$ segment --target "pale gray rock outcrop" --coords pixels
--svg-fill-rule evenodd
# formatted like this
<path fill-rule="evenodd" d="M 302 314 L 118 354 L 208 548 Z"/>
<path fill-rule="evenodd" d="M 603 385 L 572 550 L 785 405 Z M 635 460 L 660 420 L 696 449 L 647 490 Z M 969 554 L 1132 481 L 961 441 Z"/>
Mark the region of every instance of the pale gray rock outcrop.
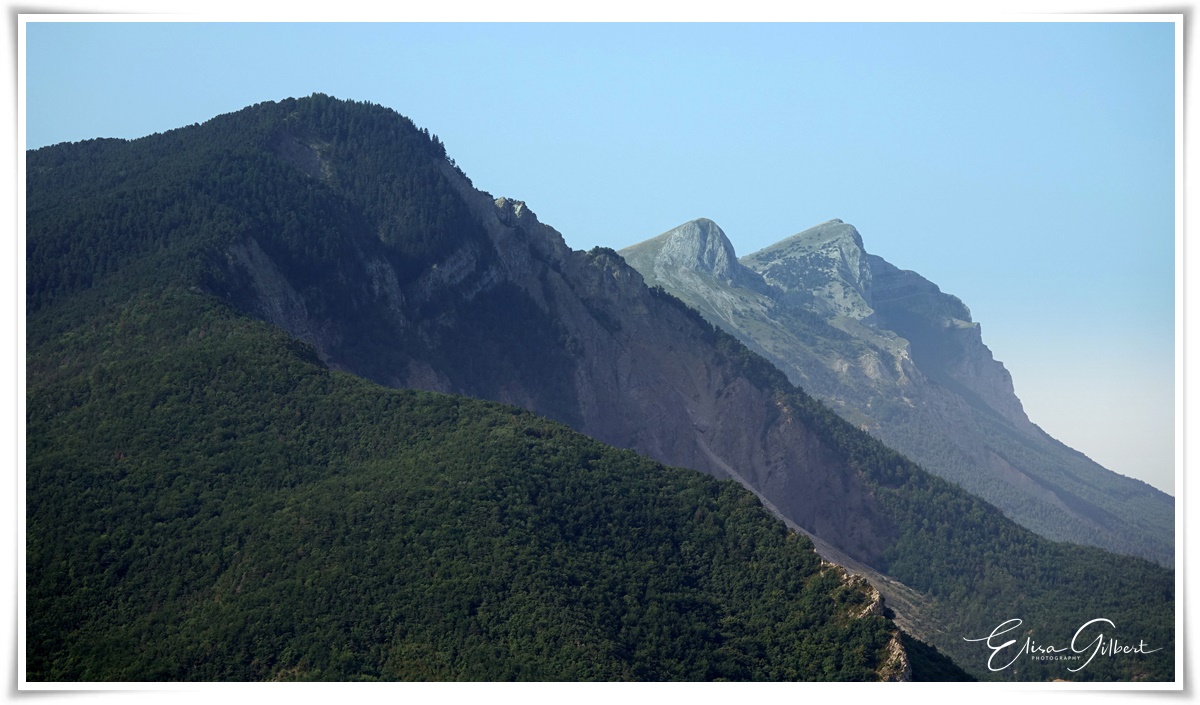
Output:
<path fill-rule="evenodd" d="M 856 228 L 838 219 L 833 219 L 788 238 L 746 257 L 744 263 L 749 268 L 760 273 L 771 286 L 788 295 L 797 303 L 806 304 L 826 314 L 859 319 L 868 318 L 872 312 L 871 304 L 873 272 L 868 263 L 861 236 Z"/>

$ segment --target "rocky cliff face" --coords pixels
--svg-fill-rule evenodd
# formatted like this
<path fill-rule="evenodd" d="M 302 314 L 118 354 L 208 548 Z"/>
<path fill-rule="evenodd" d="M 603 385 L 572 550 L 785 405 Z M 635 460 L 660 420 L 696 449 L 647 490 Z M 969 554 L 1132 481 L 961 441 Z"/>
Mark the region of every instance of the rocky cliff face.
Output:
<path fill-rule="evenodd" d="M 864 259 L 872 273 L 874 309 L 879 319 L 878 326 L 891 330 L 911 343 L 914 357 L 922 370 L 941 383 L 981 402 L 982 407 L 998 414 L 1026 434 L 1035 432 L 1015 392 L 1010 374 L 983 343 L 980 324 L 972 321 L 969 309 L 956 297 L 944 293 L 934 284 L 914 272 L 900 269 L 878 256 L 866 255 Z"/>
<path fill-rule="evenodd" d="M 621 252 L 651 283 L 664 287 L 784 370 L 791 381 L 824 400 L 846 418 L 935 472 L 988 499 L 1020 523 L 1050 538 L 1091 544 L 1168 563 L 1173 560 L 1173 500 L 1145 484 L 1114 474 L 1051 439 L 1029 420 L 1014 390 L 1011 375 L 984 344 L 980 327 L 964 303 L 915 272 L 903 270 L 865 250 L 862 237 L 854 227 L 835 218 L 738 260 L 753 286 L 741 286 L 725 273 L 718 277 L 692 259 L 666 256 L 665 251 L 692 251 L 702 246 L 698 232 L 714 233 L 715 225 L 689 223 Z M 722 273 L 740 270 L 726 263 Z M 724 252 L 732 248 L 722 233 Z"/>
<path fill-rule="evenodd" d="M 761 274 L 768 283 L 794 303 L 805 304 L 826 315 L 866 320 L 872 313 L 871 305 L 873 272 L 867 261 L 861 236 L 855 228 L 836 218 L 748 256 L 744 263 L 748 268 Z"/>
<path fill-rule="evenodd" d="M 828 451 L 766 387 L 751 383 L 714 349 L 714 331 L 677 302 L 648 290 L 641 275 L 620 258 L 601 251 L 586 253 L 569 250 L 558 232 L 541 222 L 524 203 L 481 193 L 448 164 L 442 172 L 486 232 L 487 243 L 469 240 L 428 266 L 414 280 L 393 286 L 401 278 L 368 242 L 354 244 L 362 259 L 344 266 L 371 275 L 341 283 L 349 291 L 308 290 L 307 297 L 251 239 L 229 248 L 229 264 L 246 284 L 240 299 L 245 307 L 314 345 L 330 366 L 367 374 L 389 384 L 488 398 L 521 406 L 565 422 L 606 444 L 635 449 L 659 461 L 735 479 L 762 496 L 796 524 L 869 563 L 877 560 L 896 534 L 856 475 Z M 667 273 L 681 263 L 727 283 L 753 283 L 756 278 L 738 263 L 726 238 L 711 221 L 701 221 L 667 239 L 661 254 Z M 362 309 L 390 314 L 376 317 L 372 335 L 390 352 L 386 367 L 341 343 L 361 335 L 355 323 L 313 313 L 331 310 L 330 298 L 356 299 Z M 505 332 L 490 330 L 503 315 Z"/>
<path fill-rule="evenodd" d="M 739 263 L 732 244 L 721 229 L 711 220 L 702 218 L 684 224 L 643 245 L 652 258 L 655 279 L 669 280 L 675 277 L 685 277 L 694 272 L 703 274 L 719 282 L 744 286 L 753 286 L 760 277 Z"/>
<path fill-rule="evenodd" d="M 648 285 L 662 287 L 668 290 L 704 291 L 701 310 L 709 320 L 718 319 L 730 322 L 745 313 L 740 309 L 749 306 L 756 311 L 764 305 L 762 301 L 748 302 L 741 293 L 765 293 L 768 287 L 760 275 L 742 265 L 737 259 L 732 244 L 721 229 L 712 220 L 700 219 L 682 225 L 645 242 L 622 251 L 621 256 L 643 275 Z"/>

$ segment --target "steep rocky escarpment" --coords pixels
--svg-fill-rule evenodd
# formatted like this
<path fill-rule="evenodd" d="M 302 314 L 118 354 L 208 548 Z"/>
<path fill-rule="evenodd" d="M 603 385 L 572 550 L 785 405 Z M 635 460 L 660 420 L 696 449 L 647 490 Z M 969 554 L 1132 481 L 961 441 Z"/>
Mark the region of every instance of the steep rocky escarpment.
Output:
<path fill-rule="evenodd" d="M 1022 433 L 1029 434 L 1035 431 L 1014 391 L 1011 375 L 983 343 L 980 324 L 972 321 L 969 309 L 956 297 L 944 293 L 935 285 L 914 272 L 900 269 L 877 256 L 868 255 L 866 259 L 872 271 L 873 308 L 879 317 L 879 326 L 889 329 L 910 342 L 914 359 L 923 372 L 965 397 L 976 399 L 978 408 L 998 414 Z"/>
<path fill-rule="evenodd" d="M 776 402 L 774 389 L 749 382 L 714 349 L 716 332 L 675 300 L 654 294 L 622 259 L 604 252 L 575 252 L 566 247 L 559 233 L 541 223 L 524 203 L 482 194 L 448 166 L 443 174 L 487 232 L 488 247 L 469 242 L 428 264 L 424 273 L 394 290 L 379 283 L 396 281 L 400 275 L 375 258 L 349 262 L 350 271 L 375 272 L 374 278 L 347 276 L 300 299 L 278 265 L 240 241 L 230 248 L 231 267 L 243 271 L 255 293 L 243 305 L 314 345 L 333 366 L 366 373 L 389 384 L 482 397 L 519 405 L 565 422 L 607 444 L 635 449 L 657 460 L 735 479 L 765 496 L 787 517 L 865 561 L 878 561 L 896 533 L 854 473 Z M 352 321 L 308 313 L 332 308 L 332 301 L 353 299 L 393 314 L 372 319 L 370 335 L 390 345 L 391 367 L 382 374 L 370 374 L 381 366 L 357 349 L 347 349 L 342 341 L 356 336 Z M 349 250 L 367 253 L 371 246 L 363 242 Z"/>
<path fill-rule="evenodd" d="M 768 498 L 791 520 L 868 561 L 878 560 L 884 547 L 895 538 L 895 532 L 854 473 L 775 400 L 774 389 L 749 382 L 713 346 L 716 333 L 674 300 L 655 295 L 621 259 L 603 252 L 581 253 L 559 248 L 525 260 L 527 267 L 511 272 L 526 291 L 552 314 L 576 349 L 575 390 L 579 405 L 578 429 L 615 446 L 634 448 L 658 460 L 735 478 Z M 497 250 L 530 240 L 562 241 L 560 235 L 538 222 L 527 207 L 518 211 L 502 198 L 497 204 L 499 227 L 488 219 Z M 460 182 L 467 199 L 474 195 Z"/>

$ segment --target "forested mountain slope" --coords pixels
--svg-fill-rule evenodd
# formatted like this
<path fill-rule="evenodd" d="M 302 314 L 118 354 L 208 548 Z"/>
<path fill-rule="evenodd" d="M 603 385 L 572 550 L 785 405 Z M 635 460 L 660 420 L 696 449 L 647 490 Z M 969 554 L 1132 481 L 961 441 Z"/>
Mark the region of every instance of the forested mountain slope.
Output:
<path fill-rule="evenodd" d="M 862 680 L 967 677 L 945 658 L 899 634 L 871 586 L 820 560 L 807 539 L 789 532 L 742 487 L 610 448 L 539 416 L 499 404 L 423 392 L 393 390 L 323 367 L 310 347 L 199 294 L 174 289 L 144 293 L 31 353 L 28 487 L 28 676 L 29 680 L 364 680 L 391 679 L 587 680 L 736 679 Z"/>
<path fill-rule="evenodd" d="M 43 358 L 43 352 L 88 339 L 100 315 L 117 315 L 140 295 L 177 286 L 272 323 L 312 346 L 323 364 L 389 385 L 463 394 L 514 404 L 569 425 L 605 443 L 637 450 L 656 461 L 735 478 L 771 503 L 776 511 L 846 554 L 927 595 L 926 637 L 977 675 L 1006 678 L 1172 679 L 1174 664 L 1174 572 L 1144 561 L 1047 541 L 1005 519 L 1000 511 L 922 469 L 848 423 L 789 383 L 783 374 L 662 289 L 653 289 L 613 251 L 573 252 L 523 204 L 478 192 L 452 163 L 438 140 L 389 109 L 320 96 L 258 105 L 188 128 L 129 142 L 101 141 L 52 147 L 29 153 L 29 351 L 47 376 L 72 360 Z M 1150 643 L 1157 652 L 1096 660 L 1078 673 L 1067 673 L 1062 664 L 1026 659 L 997 674 L 985 673 L 986 649 L 962 638 L 983 635 L 1016 613 L 1039 643 L 1065 643 L 1078 626 L 1101 615 L 1115 622 L 1117 638 Z M 210 431 L 216 441 L 234 442 L 241 426 L 234 420 Z M 52 408 L 48 429 L 79 402 L 71 398 Z M 170 376 L 155 380 L 151 402 L 169 397 Z M 80 577 L 67 571 L 66 587 L 81 590 Z M 50 432 L 36 440 L 54 446 L 58 439 Z"/>

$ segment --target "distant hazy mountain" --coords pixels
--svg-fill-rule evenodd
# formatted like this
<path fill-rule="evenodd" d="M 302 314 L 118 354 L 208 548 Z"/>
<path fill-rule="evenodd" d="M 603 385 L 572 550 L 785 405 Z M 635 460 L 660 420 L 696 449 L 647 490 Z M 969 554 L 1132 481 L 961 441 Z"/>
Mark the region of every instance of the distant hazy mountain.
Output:
<path fill-rule="evenodd" d="M 1048 538 L 1089 544 L 1171 565 L 1174 553 L 1174 498 L 1144 483 L 1109 471 L 1049 436 L 1027 418 L 1008 372 L 982 342 L 980 328 L 962 302 L 914 272 L 901 269 L 866 251 L 858 230 L 836 218 L 738 260 L 727 237 L 714 222 L 701 218 L 620 252 L 652 284 L 662 286 L 778 366 L 792 382 L 825 401 L 841 415 L 930 470 L 993 503 L 1013 519 Z"/>
<path fill-rule="evenodd" d="M 772 656 L 766 630 L 787 630 L 807 613 L 782 607 L 774 588 L 744 588 L 785 619 L 744 618 L 692 592 L 715 575 L 687 533 L 657 533 L 664 519 L 655 507 L 681 490 L 669 486 L 639 493 L 647 512 L 628 507 L 630 484 L 587 479 L 588 454 L 559 453 L 538 440 L 547 431 L 484 419 L 451 441 L 468 404 L 412 419 L 389 409 L 414 402 L 376 387 L 347 397 L 337 388 L 299 386 L 288 366 L 351 373 L 386 385 L 472 396 L 519 406 L 655 460 L 737 480 L 829 555 L 871 576 L 901 624 L 985 678 L 1170 679 L 1174 671 L 1174 572 L 1144 560 L 1047 541 L 1007 520 L 995 507 L 923 470 L 791 385 L 778 369 L 638 273 L 611 250 L 573 251 L 523 203 L 477 191 L 433 136 L 389 109 L 317 96 L 254 106 L 195 126 L 128 142 L 111 140 L 50 147 L 27 154 L 30 390 L 30 593 L 37 600 L 42 660 L 122 653 L 104 638 L 118 624 L 122 645 L 170 651 L 158 640 L 211 601 L 275 615 L 278 594 L 320 608 L 319 634 L 352 635 L 323 661 L 343 669 L 364 662 L 363 643 L 386 666 L 389 652 L 375 640 L 410 635 L 392 654 L 401 663 L 437 664 L 496 623 L 492 601 L 474 601 L 472 575 L 503 587 L 504 561 L 436 563 L 394 583 L 360 580 L 354 544 L 383 557 L 395 550 L 426 552 L 434 561 L 491 556 L 491 532 L 467 531 L 475 521 L 520 542 L 536 535 L 536 551 L 519 553 L 523 589 L 511 594 L 516 643 L 490 644 L 514 664 L 546 664 L 556 651 L 533 637 L 545 617 L 528 600 L 552 599 L 558 614 L 593 626 L 634 619 L 617 647 L 643 644 L 667 655 L 686 637 L 633 624 L 648 604 L 702 614 L 703 628 L 746 653 Z M 1027 659 L 997 674 L 986 672 L 987 650 L 962 638 L 984 635 L 1017 613 L 1038 643 L 1061 643 L 1098 614 L 1116 623 L 1115 637 L 1155 645 L 1156 652 L 1101 660 L 1074 674 L 1056 663 Z M 649 531 L 662 554 L 637 552 L 629 589 L 568 568 L 616 558 L 626 542 Z M 284 677 L 304 662 L 277 637 L 234 648 L 288 656 Z M 676 517 L 718 531 L 729 523 L 699 504 Z M 271 562 L 241 568 L 252 540 L 281 545 Z M 249 316 L 279 327 L 273 343 L 233 325 Z M 653 578 L 675 555 L 696 571 L 660 585 Z M 249 513 L 249 535 L 215 511 L 226 499 Z M 422 478 L 406 495 L 387 494 L 392 468 Z M 416 521 L 427 527 L 401 545 L 387 543 L 393 524 Z M 311 596 L 312 585 L 343 588 L 367 613 L 342 614 L 336 588 Z M 135 580 L 146 566 L 179 575 L 148 590 Z M 696 256 L 737 272 L 729 251 L 703 247 Z M 364 512 L 350 514 L 319 499 L 326 488 Z M 185 668 L 225 642 L 196 641 Z M 246 603 L 246 588 L 267 578 L 279 582 Z M 442 621 L 446 598 L 469 619 Z M 412 605 L 431 604 L 434 624 L 416 618 Z M 495 462 L 520 474 L 471 473 Z M 325 642 L 307 630 L 299 641 L 308 651 Z M 565 475 L 575 471 L 583 485 L 561 492 Z M 776 570 L 749 558 L 744 571 Z M 835 657 L 821 677 L 840 677 Z M 413 445 L 431 450 L 417 457 L 402 452 Z M 438 589 L 450 577 L 459 593 Z"/>

